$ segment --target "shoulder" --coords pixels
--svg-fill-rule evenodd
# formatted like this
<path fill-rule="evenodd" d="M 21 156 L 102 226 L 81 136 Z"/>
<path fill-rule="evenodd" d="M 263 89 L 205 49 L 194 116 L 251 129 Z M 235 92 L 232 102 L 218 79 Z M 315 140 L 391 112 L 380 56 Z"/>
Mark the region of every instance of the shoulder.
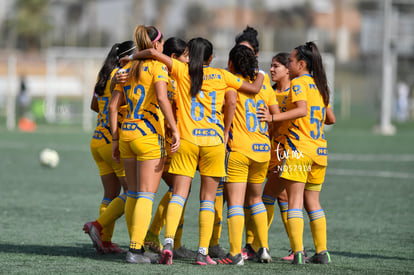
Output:
<path fill-rule="evenodd" d="M 296 94 L 296 95 L 302 92 L 307 89 L 308 85 L 308 81 L 306 81 L 306 77 L 305 79 L 302 75 L 301 77 L 298 77 L 291 80 L 291 88 L 292 92 Z"/>
<path fill-rule="evenodd" d="M 172 58 L 172 67 L 173 71 L 182 70 L 187 68 L 188 66 L 188 64 L 186 63 L 184 63 L 174 58 Z"/>

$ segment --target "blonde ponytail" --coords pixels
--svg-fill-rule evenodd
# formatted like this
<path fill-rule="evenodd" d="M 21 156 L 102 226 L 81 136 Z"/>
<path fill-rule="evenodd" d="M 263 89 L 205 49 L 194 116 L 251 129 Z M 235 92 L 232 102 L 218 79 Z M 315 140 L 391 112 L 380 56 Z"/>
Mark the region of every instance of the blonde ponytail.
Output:
<path fill-rule="evenodd" d="M 134 40 L 137 47 L 139 51 L 151 48 L 153 48 L 153 43 L 160 40 L 162 40 L 162 36 L 160 32 L 156 28 L 152 26 L 138 25 L 134 31 Z M 130 76 L 134 78 L 135 81 L 138 81 L 140 77 L 141 66 L 143 61 L 141 60 L 133 61 L 130 72 Z M 156 39 L 156 41 L 151 40 Z"/>

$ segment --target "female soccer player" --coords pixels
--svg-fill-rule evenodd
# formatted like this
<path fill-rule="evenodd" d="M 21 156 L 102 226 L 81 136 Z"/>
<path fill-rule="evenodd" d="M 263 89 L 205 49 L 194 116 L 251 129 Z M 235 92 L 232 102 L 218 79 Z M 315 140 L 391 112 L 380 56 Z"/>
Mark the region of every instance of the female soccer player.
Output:
<path fill-rule="evenodd" d="M 229 129 L 230 120 L 234 113 L 228 143 L 228 152 L 226 158 L 226 167 L 227 175 L 224 180 L 228 209 L 227 217 L 230 246 L 230 253 L 217 261 L 222 264 L 243 265 L 243 257 L 241 253 L 244 219 L 244 207 L 245 201 L 256 230 L 256 238 L 259 244 L 257 258 L 259 262 L 271 262 L 271 257 L 269 252 L 268 243 L 267 216 L 265 207 L 261 198 L 263 181 L 265 181 L 270 157 L 270 146 L 267 123 L 258 121 L 256 113 L 260 106 L 269 106 L 271 113 L 279 113 L 277 102 L 272 87 L 265 84 L 259 93 L 255 95 L 238 92 L 233 89 L 228 89 L 226 93 L 225 118 L 225 130 Z M 237 74 L 246 81 L 252 81 L 256 78 L 257 60 L 253 52 L 247 47 L 243 45 L 237 45 L 230 51 L 228 67 L 230 72 Z M 234 102 L 237 102 L 234 110 Z"/>
<path fill-rule="evenodd" d="M 161 253 L 162 249 L 162 245 L 159 240 L 159 236 L 163 227 L 164 227 L 165 223 L 167 208 L 172 195 L 172 177 L 173 175 L 168 172 L 172 156 L 170 148 L 171 147 L 172 139 L 171 132 L 168 125 L 166 125 L 165 132 L 166 147 L 167 155 L 164 164 L 164 171 L 162 177 L 169 187 L 170 187 L 161 200 L 155 213 L 145 239 L 145 247 L 156 253 Z M 188 50 L 186 42 L 176 37 L 171 37 L 165 41 L 164 46 L 163 53 L 184 63 L 188 63 Z M 183 245 L 181 243 L 184 219 L 184 214 L 183 212 L 174 241 L 174 257 L 179 258 L 196 258 L 196 252 L 188 249 Z M 175 115 L 176 88 L 176 82 L 170 74 L 167 88 L 169 100 L 173 107 L 173 111 Z"/>
<path fill-rule="evenodd" d="M 242 254 L 245 260 L 252 260 L 256 258 L 256 253 L 260 247 L 254 247 L 253 240 L 254 242 L 254 226 L 255 226 L 253 222 L 250 218 L 250 212 L 246 203 L 244 213 L 245 217 L 246 235 L 246 245 L 242 250 Z M 257 58 L 259 52 L 259 46 L 258 33 L 256 29 L 252 27 L 247 26 L 242 33 L 238 34 L 235 39 L 236 44 L 243 45 L 251 49 Z M 264 79 L 264 85 L 270 86 L 270 79 L 267 73 Z M 267 201 L 264 201 L 266 206 Z"/>
<path fill-rule="evenodd" d="M 173 174 L 173 195 L 168 205 L 164 246 L 160 263 L 172 264 L 173 250 L 173 241 L 176 231 L 190 187 L 191 182 L 198 164 L 201 177 L 199 227 L 199 247 L 195 263 L 200 265 L 217 264 L 208 255 L 208 248 L 213 227 L 214 217 L 214 201 L 218 184 L 221 177 L 225 176 L 224 161 L 225 157 L 223 115 L 220 111 L 224 100 L 225 89 L 229 86 L 239 90 L 258 94 L 262 85 L 264 72 L 262 70 L 253 83 L 246 82 L 224 70 L 208 67 L 213 57 L 213 46 L 208 40 L 201 38 L 194 38 L 189 41 L 189 65 L 185 64 L 151 49 L 134 53 L 132 58 L 155 58 L 166 64 L 173 76 L 177 81 L 177 113 L 178 125 L 182 139 L 180 148 L 171 161 L 169 172 Z"/>
<path fill-rule="evenodd" d="M 180 137 L 170 103 L 167 94 L 168 72 L 165 66 L 159 62 L 151 59 L 129 62 L 124 68 L 128 70 L 129 77 L 126 83 L 115 85 L 112 101 L 109 106 L 113 145 L 112 156 L 118 162 L 121 156 L 123 160 L 128 184 L 128 190 L 125 208 L 125 216 L 130 236 L 130 246 L 126 258 L 128 263 L 149 263 L 152 259 L 144 253 L 142 249 L 147 231 L 151 218 L 153 199 L 158 187 L 162 174 L 165 154 L 164 133 L 164 116 L 171 128 L 172 136 L 171 153 L 176 152 L 180 145 Z M 135 30 L 134 35 L 136 45 L 139 50 L 151 48 L 162 54 L 164 41 L 161 32 L 153 26 L 138 25 Z M 122 125 L 122 131 L 118 132 L 116 114 L 124 98 L 128 105 L 126 117 Z"/>
<path fill-rule="evenodd" d="M 106 217 L 116 211 L 113 221 L 102 231 L 102 235 L 92 229 L 92 222 L 85 223 L 83 230 L 90 235 L 93 241 L 97 252 L 102 253 L 118 253 L 124 251 L 111 241 L 116 219 L 123 214 L 125 197 L 125 193 L 119 196 L 121 185 L 126 193 L 127 187 L 124 169 L 122 163 L 118 163 L 113 160 L 111 155 L 112 147 L 112 137 L 109 124 L 108 109 L 108 105 L 112 96 L 111 81 L 119 66 L 119 59 L 126 55 L 130 55 L 136 48 L 133 41 L 126 41 L 121 43 L 116 43 L 110 50 L 98 75 L 98 80 L 95 86 L 94 93 L 91 103 L 91 109 L 98 113 L 97 124 L 90 144 L 92 155 L 99 169 L 102 183 L 104 188 L 104 197 L 101 203 L 99 211 L 100 219 L 105 212 Z"/>
<path fill-rule="evenodd" d="M 265 204 L 268 216 L 268 228 L 270 228 L 274 215 L 274 204 L 277 198 L 277 200 L 282 220 L 287 234 L 287 221 L 288 199 L 286 191 L 283 184 L 279 179 L 279 171 L 281 167 L 283 152 L 284 136 L 278 133 L 283 132 L 283 127 L 288 127 L 290 121 L 284 121 L 277 123 L 271 124 L 270 128 L 271 146 L 272 157 L 269 163 L 269 170 L 266 184 L 264 188 L 262 197 Z M 280 112 L 286 112 L 287 100 L 290 89 L 290 82 L 289 71 L 287 67 L 288 63 L 289 53 L 279 53 L 273 57 L 270 70 L 270 74 L 273 82 L 275 82 L 274 89 L 279 105 Z M 293 261 L 293 252 L 289 256 L 283 257 L 282 260 Z"/>
<path fill-rule="evenodd" d="M 290 156 L 283 161 L 283 168 L 280 174 L 288 194 L 288 201 L 287 224 L 291 245 L 294 255 L 293 264 L 305 264 L 303 249 L 303 215 L 302 211 L 303 203 L 309 216 L 311 229 L 316 251 L 315 255 L 307 261 L 314 263 L 330 263 L 331 259 L 326 244 L 326 222 L 325 215 L 319 201 L 319 194 L 324 181 L 327 162 L 327 143 L 322 130 L 326 120 L 329 124 L 335 122 L 335 117 L 329 105 L 329 91 L 320 53 L 315 43 L 308 42 L 304 45 L 298 46 L 290 53 L 288 67 L 291 80 L 291 91 L 287 99 L 288 103 L 286 112 L 271 116 L 266 108 L 263 108 L 261 118 L 265 121 L 277 121 L 292 120 L 289 127 L 281 133 L 286 139 L 284 146 L 285 153 Z"/>

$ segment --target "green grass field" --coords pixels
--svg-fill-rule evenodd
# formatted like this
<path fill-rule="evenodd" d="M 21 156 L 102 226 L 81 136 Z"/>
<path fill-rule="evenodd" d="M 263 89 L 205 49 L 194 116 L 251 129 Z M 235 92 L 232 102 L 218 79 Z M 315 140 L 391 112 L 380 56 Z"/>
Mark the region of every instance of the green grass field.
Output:
<path fill-rule="evenodd" d="M 414 272 L 414 184 L 414 123 L 398 125 L 398 135 L 391 137 L 373 135 L 371 130 L 373 123 L 364 121 L 340 121 L 327 134 L 330 154 L 326 180 L 321 196 L 321 202 L 327 216 L 328 228 L 328 247 L 334 262 L 330 265 L 316 265 L 294 266 L 279 259 L 288 253 L 289 245 L 278 211 L 269 233 L 269 242 L 273 262 L 269 264 L 247 263 L 243 267 L 221 266 L 194 266 L 191 261 L 174 261 L 173 266 L 157 265 L 131 265 L 124 263 L 125 255 L 97 255 L 92 247 L 90 238 L 82 232 L 83 223 L 97 218 L 99 206 L 103 193 L 97 169 L 89 151 L 90 133 L 68 127 L 41 127 L 34 133 L 7 132 L 3 127 L 0 132 L 0 150 L 1 154 L 0 175 L 1 198 L 0 203 L 0 273 L 38 274 L 67 273 L 132 274 L 137 273 L 174 274 L 225 274 L 233 273 L 251 274 L 288 273 L 309 274 L 401 274 Z M 198 198 L 199 178 L 198 174 L 194 181 L 185 217 L 183 244 L 192 249 L 196 249 L 198 238 Z M 52 147 L 60 153 L 61 162 L 57 168 L 51 169 L 40 166 L 38 154 L 44 147 Z M 113 239 L 123 247 L 128 248 L 128 235 L 123 216 L 117 223 Z M 310 255 L 315 253 L 307 218 L 305 217 L 304 243 Z M 225 217 L 221 242 L 224 248 L 229 249 Z M 155 201 L 154 209 L 167 188 L 162 182 Z"/>

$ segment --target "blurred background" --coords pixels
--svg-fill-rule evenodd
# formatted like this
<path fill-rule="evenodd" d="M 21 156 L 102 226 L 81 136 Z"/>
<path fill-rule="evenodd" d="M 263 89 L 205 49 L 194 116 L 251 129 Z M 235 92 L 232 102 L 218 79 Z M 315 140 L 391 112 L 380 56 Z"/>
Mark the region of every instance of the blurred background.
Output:
<path fill-rule="evenodd" d="M 214 67 L 226 67 L 228 52 L 234 44 L 234 38 L 248 25 L 257 29 L 259 33 L 260 49 L 259 60 L 261 69 L 269 71 L 272 56 L 279 52 L 289 52 L 295 47 L 308 41 L 315 41 L 322 52 L 332 94 L 332 104 L 339 123 L 357 124 L 361 121 L 368 121 L 368 125 L 377 133 L 389 135 L 398 132 L 398 125 L 414 120 L 414 0 L 293 0 L 287 1 L 265 0 L 92 0 L 2 0 L 0 7 L 0 129 L 31 131 L 48 126 L 74 126 L 90 132 L 95 125 L 96 119 L 89 107 L 97 74 L 109 50 L 114 43 L 132 39 L 133 30 L 138 24 L 153 25 L 162 31 L 165 38 L 176 36 L 186 40 L 196 36 L 205 37 L 213 43 L 215 52 Z"/>

